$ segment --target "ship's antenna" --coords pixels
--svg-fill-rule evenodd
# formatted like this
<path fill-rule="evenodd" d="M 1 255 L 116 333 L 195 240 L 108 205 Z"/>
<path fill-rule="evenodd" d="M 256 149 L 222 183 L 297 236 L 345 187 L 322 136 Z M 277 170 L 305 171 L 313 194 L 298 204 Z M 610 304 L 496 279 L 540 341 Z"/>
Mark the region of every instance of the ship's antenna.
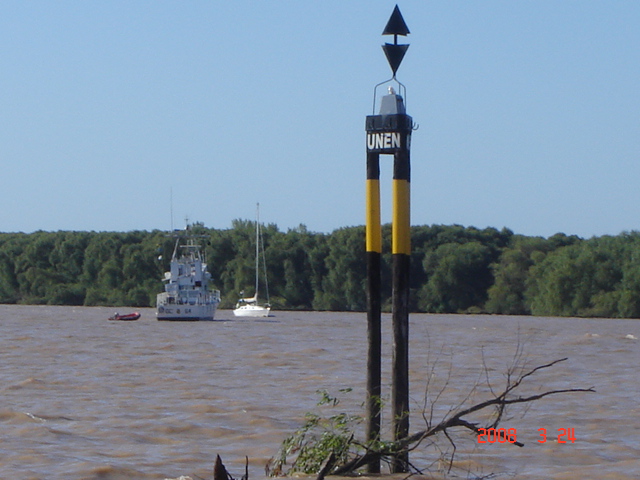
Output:
<path fill-rule="evenodd" d="M 171 185 L 170 190 L 170 221 L 171 231 L 175 230 L 174 229 L 173 214 L 173 189 Z"/>

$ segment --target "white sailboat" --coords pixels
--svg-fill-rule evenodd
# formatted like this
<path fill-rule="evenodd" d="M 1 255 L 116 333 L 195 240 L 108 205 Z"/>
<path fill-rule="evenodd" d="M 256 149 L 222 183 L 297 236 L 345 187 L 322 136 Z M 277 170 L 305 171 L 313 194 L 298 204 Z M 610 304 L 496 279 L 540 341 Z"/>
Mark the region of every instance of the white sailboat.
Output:
<path fill-rule="evenodd" d="M 266 262 L 264 256 L 264 248 L 262 242 L 259 219 L 259 205 L 258 203 L 256 215 L 256 232 L 255 269 L 255 292 L 253 297 L 239 299 L 234 310 L 234 315 L 238 317 L 267 317 L 272 316 L 270 313 L 271 308 L 269 302 L 268 285 L 266 271 Z M 262 257 L 265 274 L 265 285 L 267 302 L 261 305 L 258 298 L 259 288 L 260 254 L 260 248 L 262 245 Z M 241 291 L 241 296 L 245 293 Z"/>

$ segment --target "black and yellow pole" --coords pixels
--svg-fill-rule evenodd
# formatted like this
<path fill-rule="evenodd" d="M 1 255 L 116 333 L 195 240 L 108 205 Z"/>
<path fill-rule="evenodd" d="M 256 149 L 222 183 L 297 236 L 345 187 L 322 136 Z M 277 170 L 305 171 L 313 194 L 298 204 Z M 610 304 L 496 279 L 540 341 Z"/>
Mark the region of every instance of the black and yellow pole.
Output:
<path fill-rule="evenodd" d="M 413 124 L 412 118 L 406 114 L 403 97 L 389 87 L 389 93 L 381 98 L 379 114 L 366 117 L 367 144 L 366 231 L 368 329 L 367 394 L 366 404 L 367 410 L 366 434 L 369 442 L 380 441 L 381 415 L 381 262 L 382 248 L 380 206 L 380 178 L 379 154 L 394 154 L 392 197 L 393 202 L 392 219 L 392 296 L 393 350 L 392 385 L 393 440 L 400 440 L 409 434 L 409 360 L 408 343 L 410 243 L 410 141 Z M 409 45 L 397 45 L 397 35 L 407 35 L 409 31 L 399 10 L 396 6 L 382 34 L 394 35 L 394 43 L 382 46 L 393 72 L 392 80 L 396 81 L 395 74 Z M 392 464 L 393 473 L 407 472 L 408 454 L 397 455 Z M 378 473 L 380 469 L 380 459 L 373 459 L 368 465 L 368 473 Z"/>
<path fill-rule="evenodd" d="M 366 439 L 373 444 L 379 440 L 381 424 L 381 266 L 382 244 L 380 204 L 379 165 L 379 154 L 374 152 L 367 152 L 366 208 L 366 249 L 367 271 L 367 301 L 368 341 L 366 419 Z M 368 473 L 380 473 L 380 459 L 372 459 L 368 466 Z"/>
<path fill-rule="evenodd" d="M 394 167 L 392 197 L 393 202 L 392 219 L 392 320 L 393 330 L 392 403 L 394 440 L 398 440 L 408 436 L 409 431 L 409 278 L 411 245 L 410 238 L 410 158 L 408 146 L 402 145 L 401 149 L 394 155 Z M 407 472 L 408 454 L 404 453 L 394 460 L 392 467 L 394 473 Z M 411 137 L 407 135 L 400 138 L 407 140 Z"/>

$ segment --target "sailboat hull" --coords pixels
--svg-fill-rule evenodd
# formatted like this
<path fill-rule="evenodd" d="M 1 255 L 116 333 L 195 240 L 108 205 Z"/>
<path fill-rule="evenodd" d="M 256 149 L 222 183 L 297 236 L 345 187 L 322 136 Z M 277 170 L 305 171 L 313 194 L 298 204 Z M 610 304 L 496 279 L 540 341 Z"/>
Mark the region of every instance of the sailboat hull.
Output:
<path fill-rule="evenodd" d="M 233 312 L 236 317 L 270 317 L 270 307 L 261 306 L 257 305 L 243 305 L 236 308 Z"/>

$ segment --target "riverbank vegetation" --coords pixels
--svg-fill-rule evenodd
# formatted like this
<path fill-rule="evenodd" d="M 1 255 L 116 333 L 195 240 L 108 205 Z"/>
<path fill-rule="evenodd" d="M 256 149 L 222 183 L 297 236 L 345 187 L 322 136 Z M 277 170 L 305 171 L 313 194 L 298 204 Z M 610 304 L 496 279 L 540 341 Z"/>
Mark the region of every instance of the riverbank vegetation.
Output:
<path fill-rule="evenodd" d="M 587 239 L 559 234 L 548 238 L 517 235 L 507 229 L 433 225 L 412 227 L 411 308 L 415 312 L 463 313 L 640 318 L 640 232 L 633 232 Z M 155 294 L 162 290 L 161 278 L 169 266 L 174 240 L 163 231 L 103 232 L 39 232 L 30 233 L 0 233 L 0 303 L 106 306 L 155 306 Z M 283 232 L 275 224 L 264 225 L 263 234 L 271 300 L 274 309 L 364 311 L 366 307 L 364 244 L 364 227 L 346 227 L 327 233 L 310 232 L 303 226 Z M 252 295 L 254 268 L 254 222 L 236 219 L 230 229 L 210 229 L 201 224 L 192 225 L 192 231 L 201 235 L 215 287 L 222 291 L 223 308 L 232 307 L 242 290 Z M 383 298 L 391 299 L 391 253 L 383 254 Z M 390 252 L 391 227 L 383 227 L 384 252 Z"/>

